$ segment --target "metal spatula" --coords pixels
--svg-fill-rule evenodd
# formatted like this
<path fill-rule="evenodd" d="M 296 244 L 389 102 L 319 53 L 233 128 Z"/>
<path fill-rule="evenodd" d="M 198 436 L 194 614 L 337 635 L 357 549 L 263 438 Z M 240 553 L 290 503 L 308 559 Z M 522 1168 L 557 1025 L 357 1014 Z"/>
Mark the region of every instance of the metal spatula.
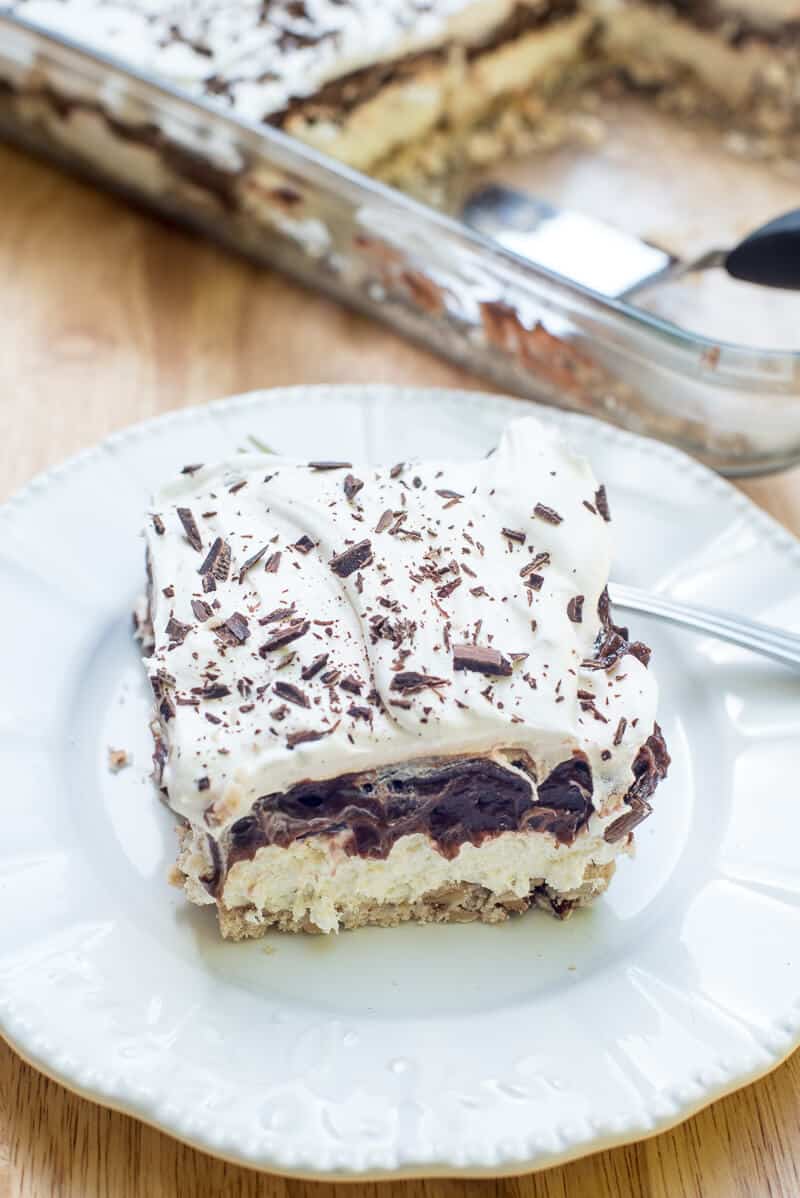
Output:
<path fill-rule="evenodd" d="M 628 300 L 643 291 L 707 269 L 722 268 L 735 279 L 774 288 L 800 290 L 800 210 L 792 211 L 760 227 L 732 249 L 712 249 L 693 261 L 685 262 L 659 248 L 582 213 L 560 208 L 526 193 L 492 183 L 471 195 L 463 206 L 462 217 L 468 225 L 518 255 L 610 298 Z"/>

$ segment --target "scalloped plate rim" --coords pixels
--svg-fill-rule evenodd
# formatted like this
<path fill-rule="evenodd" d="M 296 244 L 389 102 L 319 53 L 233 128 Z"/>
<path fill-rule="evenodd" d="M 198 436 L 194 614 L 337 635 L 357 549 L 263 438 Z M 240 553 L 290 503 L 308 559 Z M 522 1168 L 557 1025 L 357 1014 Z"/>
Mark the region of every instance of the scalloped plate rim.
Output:
<path fill-rule="evenodd" d="M 146 1110 L 134 1097 L 122 1098 L 104 1093 L 102 1085 L 84 1085 L 78 1079 L 80 1064 L 67 1071 L 53 1066 L 52 1053 L 35 1051 L 36 1032 L 15 1031 L 16 1018 L 0 995 L 0 1034 L 23 1060 L 76 1095 L 133 1118 L 211 1156 L 254 1170 L 292 1178 L 321 1181 L 368 1181 L 433 1177 L 459 1179 L 521 1176 L 574 1161 L 594 1153 L 645 1140 L 676 1127 L 716 1101 L 758 1081 L 779 1067 L 800 1046 L 800 1023 L 797 998 L 791 1010 L 773 1020 L 783 1028 L 782 1044 L 760 1045 L 769 1058 L 766 1064 L 740 1073 L 728 1082 L 705 1084 L 703 1093 L 694 1100 L 683 1100 L 674 1114 L 656 1116 L 646 1111 L 646 1125 L 610 1134 L 594 1133 L 561 1150 L 481 1167 L 443 1163 L 383 1168 L 319 1170 L 287 1167 L 268 1160 L 254 1159 L 181 1130 L 156 1110 Z M 559 411 L 501 394 L 469 390 L 383 384 L 320 384 L 258 389 L 216 400 L 173 410 L 123 428 L 35 476 L 0 505 L 0 520 L 8 520 L 26 501 L 77 468 L 84 467 L 133 438 L 144 438 L 172 425 L 191 422 L 206 411 L 218 412 L 311 395 L 317 400 L 357 397 L 361 401 L 377 396 L 418 398 L 435 394 L 450 402 L 501 405 L 512 415 L 529 411 L 539 418 L 565 428 L 593 426 L 594 434 L 612 443 L 657 456 L 691 474 L 753 527 L 760 528 L 793 563 L 800 566 L 800 542 L 770 516 L 720 476 L 673 446 L 651 440 L 583 414 Z"/>

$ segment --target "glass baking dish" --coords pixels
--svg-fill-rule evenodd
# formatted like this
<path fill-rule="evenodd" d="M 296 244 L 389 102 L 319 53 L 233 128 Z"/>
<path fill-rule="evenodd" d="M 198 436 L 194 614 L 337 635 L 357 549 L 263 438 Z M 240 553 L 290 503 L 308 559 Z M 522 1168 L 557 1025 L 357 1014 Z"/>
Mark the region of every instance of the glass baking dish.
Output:
<path fill-rule="evenodd" d="M 782 468 L 800 460 L 800 354 L 756 349 L 707 339 L 624 303 L 608 300 L 504 250 L 438 210 L 345 167 L 269 127 L 246 122 L 14 17 L 0 15 L 0 134 L 91 177 L 374 317 L 513 393 L 594 415 L 620 426 L 676 444 L 727 475 L 749 475 Z"/>

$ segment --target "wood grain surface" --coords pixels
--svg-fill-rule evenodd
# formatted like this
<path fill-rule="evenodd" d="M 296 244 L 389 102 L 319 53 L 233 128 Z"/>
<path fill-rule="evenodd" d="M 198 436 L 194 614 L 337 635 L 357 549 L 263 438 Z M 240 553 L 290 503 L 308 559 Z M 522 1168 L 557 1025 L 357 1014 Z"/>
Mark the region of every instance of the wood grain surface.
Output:
<path fill-rule="evenodd" d="M 85 187 L 11 150 L 0 151 L 0 500 L 33 474 L 126 424 L 170 409 L 253 388 L 295 382 L 371 380 L 480 387 L 480 383 L 397 339 L 390 333 Z M 800 1193 L 800 1053 L 770 1076 L 711 1107 L 672 1132 L 528 1178 L 473 1182 L 423 1181 L 383 1185 L 380 1192 L 392 1198 L 640 1198 L 796 1198 Z M 31 1069 L 0 1042 L 0 1198 L 169 1198 L 211 1198 L 216 1195 L 339 1198 L 345 1187 L 286 1181 L 218 1162 L 130 1119 L 78 1098 Z M 800 471 L 745 486 L 750 495 L 796 533 L 800 533 Z M 349 1185 L 351 1198 L 368 1198 L 376 1185 Z"/>

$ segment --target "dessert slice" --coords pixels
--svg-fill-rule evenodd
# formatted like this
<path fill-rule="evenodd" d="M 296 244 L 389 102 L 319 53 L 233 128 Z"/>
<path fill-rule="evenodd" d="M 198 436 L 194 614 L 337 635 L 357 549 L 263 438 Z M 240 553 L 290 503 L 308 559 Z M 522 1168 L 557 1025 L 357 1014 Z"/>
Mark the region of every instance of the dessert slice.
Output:
<path fill-rule="evenodd" d="M 204 0 L 191 4 L 168 0 L 10 0 L 12 14 L 102 52 L 248 121 L 273 125 L 356 168 L 384 175 L 410 173 L 415 163 L 429 175 L 468 149 L 468 135 L 480 129 L 479 152 L 484 159 L 508 149 L 516 120 L 498 121 L 512 107 L 530 112 L 538 123 L 547 117 L 545 98 L 566 83 L 595 22 L 577 0 L 384 0 L 273 0 L 269 4 Z M 224 143 L 193 146 L 167 128 L 131 123 L 124 96 L 114 98 L 106 116 L 99 101 L 43 85 L 36 70 L 18 101 L 30 114 L 82 146 L 86 155 L 115 152 L 122 169 L 144 174 L 145 180 L 165 187 L 173 173 L 192 187 L 205 187 L 231 207 L 241 184 L 245 204 L 254 205 L 262 179 L 246 170 Z"/>
<path fill-rule="evenodd" d="M 636 84 L 664 90 L 667 97 L 698 111 L 736 120 L 737 130 L 746 129 L 783 141 L 800 125 L 800 7 L 795 0 L 611 0 L 606 6 L 602 42 L 610 62 L 621 65 Z"/>
<path fill-rule="evenodd" d="M 299 462 L 248 455 L 214 467 L 192 466 L 157 495 L 148 524 L 149 602 L 142 626 L 155 705 L 155 771 L 164 796 L 181 821 L 179 868 L 190 901 L 216 906 L 224 937 L 257 937 L 273 926 L 290 931 L 322 931 L 404 921 L 497 921 L 536 904 L 562 916 L 603 892 L 670 761 L 655 718 L 656 685 L 648 666 L 649 650 L 612 623 L 606 589 L 610 559 L 610 516 L 605 490 L 552 429 L 526 418 L 509 426 L 496 452 L 481 461 L 442 461 L 379 467 L 331 461 Z"/>
<path fill-rule="evenodd" d="M 380 10 L 380 22 L 386 23 L 384 49 L 357 70 L 347 69 L 346 58 L 323 86 L 309 95 L 296 95 L 267 119 L 286 131 L 358 169 L 401 183 L 441 173 L 450 165 L 463 166 L 465 159 L 485 162 L 509 153 L 530 124 L 541 131 L 550 118 L 546 101 L 569 86 L 595 23 L 577 0 L 495 0 L 481 5 L 460 0 L 432 5 L 424 22 L 402 0 Z"/>

